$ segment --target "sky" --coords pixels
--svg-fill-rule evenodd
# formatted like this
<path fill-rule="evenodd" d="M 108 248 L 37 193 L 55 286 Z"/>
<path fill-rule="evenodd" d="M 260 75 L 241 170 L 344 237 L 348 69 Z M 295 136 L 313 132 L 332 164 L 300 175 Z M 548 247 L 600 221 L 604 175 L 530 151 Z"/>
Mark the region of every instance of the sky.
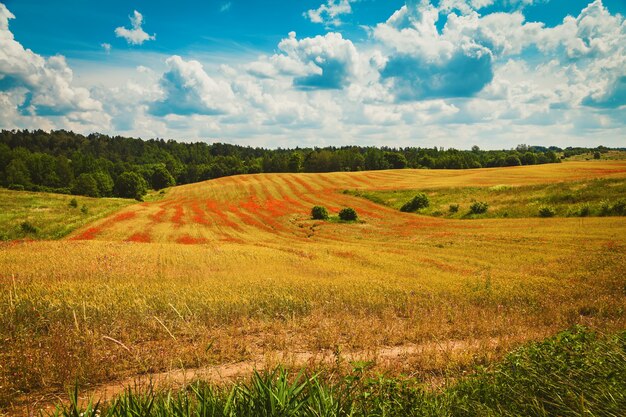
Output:
<path fill-rule="evenodd" d="M 626 0 L 315 0 L 268 0 L 264 2 L 237 0 L 143 0 L 95 2 L 83 0 L 0 0 L 0 129 L 64 129 L 86 134 L 95 132 L 125 136 L 228 143 L 269 147 L 368 145 L 399 147 L 403 146 L 506 149 L 522 144 L 569 146 L 626 146 Z"/>

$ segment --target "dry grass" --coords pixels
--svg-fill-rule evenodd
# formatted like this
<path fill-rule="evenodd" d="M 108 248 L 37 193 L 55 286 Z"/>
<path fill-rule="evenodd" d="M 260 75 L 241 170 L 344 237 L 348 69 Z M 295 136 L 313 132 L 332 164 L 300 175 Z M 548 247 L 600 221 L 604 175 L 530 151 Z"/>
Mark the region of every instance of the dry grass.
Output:
<path fill-rule="evenodd" d="M 0 251 L 0 406 L 7 408 L 58 391 L 77 380 L 86 387 L 135 375 L 181 368 L 195 368 L 299 352 L 354 352 L 377 361 L 377 370 L 418 376 L 426 381 L 459 374 L 476 364 L 490 362 L 524 341 L 538 339 L 578 323 L 604 330 L 625 329 L 626 218 L 495 219 L 466 221 L 430 218 L 403 213 L 339 192 L 347 188 L 411 188 L 509 184 L 516 185 L 594 178 L 626 178 L 626 161 L 611 161 L 465 171 L 398 171 L 322 174 L 280 174 L 231 177 L 172 189 L 162 201 L 137 204 L 75 233 L 66 241 L 3 244 Z M 364 223 L 344 224 L 309 221 L 308 212 L 315 203 L 327 206 L 334 214 L 343 206 L 355 207 Z M 434 344 L 445 346 L 416 355 L 386 356 L 380 353 L 382 347 Z M 445 348 L 450 341 L 466 343 L 464 349 Z"/>

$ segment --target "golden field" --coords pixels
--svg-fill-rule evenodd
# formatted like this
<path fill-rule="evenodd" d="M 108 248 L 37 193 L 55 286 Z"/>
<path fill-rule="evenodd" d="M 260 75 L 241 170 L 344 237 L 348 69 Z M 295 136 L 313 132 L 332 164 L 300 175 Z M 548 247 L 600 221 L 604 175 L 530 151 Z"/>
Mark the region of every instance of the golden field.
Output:
<path fill-rule="evenodd" d="M 590 161 L 523 167 L 470 170 L 410 170 L 317 174 L 266 174 L 229 177 L 170 189 L 162 200 L 132 205 L 75 232 L 63 241 L 11 242 L 0 245 L 0 410 L 42 402 L 75 382 L 90 388 L 127 378 L 178 369 L 210 370 L 225 364 L 267 365 L 279 361 L 296 366 L 330 366 L 327 357 L 340 358 L 373 360 L 377 371 L 415 376 L 432 385 L 461 374 L 475 364 L 488 363 L 525 341 L 543 338 L 579 322 L 603 332 L 626 328 L 626 217 L 485 219 L 457 220 L 408 214 L 341 192 L 347 190 L 431 189 L 468 186 L 525 185 L 603 178 L 626 178 L 626 161 Z M 357 223 L 311 221 L 308 216 L 313 205 L 325 205 L 333 214 L 343 207 L 355 207 L 362 221 Z"/>

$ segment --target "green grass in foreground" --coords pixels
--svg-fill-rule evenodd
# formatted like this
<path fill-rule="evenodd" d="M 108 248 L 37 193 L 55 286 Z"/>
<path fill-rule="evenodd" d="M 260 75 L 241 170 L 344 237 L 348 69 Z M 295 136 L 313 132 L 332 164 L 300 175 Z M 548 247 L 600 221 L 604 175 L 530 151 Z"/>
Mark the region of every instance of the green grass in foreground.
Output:
<path fill-rule="evenodd" d="M 430 200 L 430 206 L 417 212 L 421 214 L 451 218 L 514 218 L 539 217 L 541 208 L 549 208 L 554 216 L 562 217 L 579 216 L 601 216 L 626 215 L 626 179 L 597 179 L 593 180 L 526 186 L 510 186 L 505 184 L 489 187 L 470 187 L 406 190 L 346 190 L 345 193 L 368 199 L 376 203 L 399 209 L 419 192 L 424 192 Z M 469 210 L 472 203 L 477 201 L 488 203 L 489 207 L 486 213 L 478 215 L 470 214 Z M 450 210 L 452 205 L 458 205 L 458 211 Z"/>
<path fill-rule="evenodd" d="M 20 191 L 14 191 L 0 188 L 0 241 L 26 238 L 31 239 L 60 239 L 85 224 L 101 218 L 126 206 L 137 203 L 135 200 L 112 198 L 94 198 L 47 193 Z M 77 207 L 72 207 L 70 203 L 75 198 Z"/>
<path fill-rule="evenodd" d="M 137 392 L 129 390 L 107 406 L 91 405 L 82 408 L 77 405 L 78 392 L 71 393 L 73 400 L 69 406 L 59 406 L 53 415 L 67 417 L 90 416 L 254 416 L 316 416 L 558 416 L 621 416 L 626 408 L 626 332 L 603 338 L 582 327 L 574 327 L 542 342 L 530 344 L 511 353 L 501 362 L 488 369 L 480 369 L 472 376 L 463 379 L 446 389 L 435 393 L 423 389 L 416 381 L 365 377 L 361 363 L 351 374 L 342 378 L 325 377 L 321 374 L 307 376 L 303 373 L 295 375 L 280 368 L 264 374 L 256 374 L 246 382 L 236 384 L 230 388 L 214 387 L 201 382 L 196 382 L 183 391 Z"/>

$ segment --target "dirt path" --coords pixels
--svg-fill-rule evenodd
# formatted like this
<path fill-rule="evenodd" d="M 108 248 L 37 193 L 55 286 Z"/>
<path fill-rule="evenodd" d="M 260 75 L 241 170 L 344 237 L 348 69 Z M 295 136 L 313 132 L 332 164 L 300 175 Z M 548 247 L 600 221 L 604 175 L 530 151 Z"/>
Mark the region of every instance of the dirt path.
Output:
<path fill-rule="evenodd" d="M 502 342 L 502 339 L 492 338 L 479 340 L 452 340 L 419 344 L 409 344 L 398 346 L 349 352 L 335 352 L 328 350 L 317 352 L 304 351 L 296 352 L 275 351 L 260 355 L 251 360 L 192 369 L 176 369 L 165 372 L 141 375 L 102 385 L 81 394 L 81 400 L 87 403 L 90 399 L 103 402 L 111 400 L 129 388 L 138 389 L 150 387 L 159 388 L 181 388 L 197 379 L 217 384 L 232 382 L 250 375 L 256 370 L 270 369 L 279 364 L 289 367 L 319 367 L 340 362 L 352 362 L 361 360 L 374 361 L 378 364 L 389 364 L 412 356 L 436 353 L 451 354 L 465 351 L 473 351 L 483 348 L 493 348 Z M 10 416 L 36 416 L 39 410 L 50 412 L 54 410 L 54 404 L 68 399 L 64 397 L 47 395 L 25 407 L 10 412 Z"/>

